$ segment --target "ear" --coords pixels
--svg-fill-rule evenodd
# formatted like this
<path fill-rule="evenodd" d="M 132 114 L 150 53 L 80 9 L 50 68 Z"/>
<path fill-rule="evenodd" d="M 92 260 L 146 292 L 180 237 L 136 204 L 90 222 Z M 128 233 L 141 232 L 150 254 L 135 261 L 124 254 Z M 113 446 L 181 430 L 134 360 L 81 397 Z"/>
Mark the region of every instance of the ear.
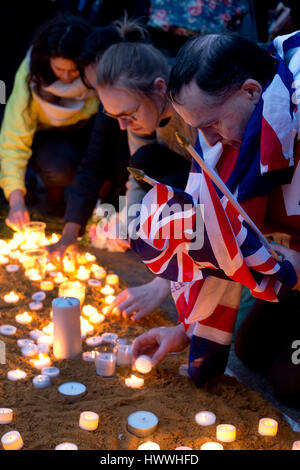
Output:
<path fill-rule="evenodd" d="M 159 93 L 161 96 L 165 96 L 167 88 L 167 85 L 164 79 L 160 77 L 157 77 L 154 82 L 154 87 L 155 91 Z"/>
<path fill-rule="evenodd" d="M 252 101 L 255 105 L 257 104 L 261 96 L 262 90 L 262 88 L 259 82 L 253 79 L 247 79 L 242 85 L 240 89 L 240 91 L 246 94 L 247 98 L 248 99 Z"/>

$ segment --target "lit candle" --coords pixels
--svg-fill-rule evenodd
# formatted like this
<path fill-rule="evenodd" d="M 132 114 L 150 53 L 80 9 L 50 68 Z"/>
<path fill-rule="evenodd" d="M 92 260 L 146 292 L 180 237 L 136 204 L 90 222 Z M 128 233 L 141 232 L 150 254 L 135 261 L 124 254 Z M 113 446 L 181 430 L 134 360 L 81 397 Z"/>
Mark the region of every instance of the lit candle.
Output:
<path fill-rule="evenodd" d="M 0 264 L 3 265 L 9 263 L 9 259 L 1 254 L 0 257 Z"/>
<path fill-rule="evenodd" d="M 62 384 L 61 384 L 58 388 L 59 393 L 65 398 L 69 400 L 69 401 L 73 401 L 77 399 L 82 397 L 86 392 L 86 386 L 83 384 L 76 382 L 70 382 Z"/>
<path fill-rule="evenodd" d="M 39 273 L 37 269 L 31 268 L 25 272 L 25 275 L 32 281 L 37 282 L 41 281 L 43 276 Z"/>
<path fill-rule="evenodd" d="M 143 374 L 145 374 L 149 373 L 152 369 L 152 362 L 150 357 L 145 355 L 142 355 L 138 357 L 135 362 L 135 369 L 139 372 Z"/>
<path fill-rule="evenodd" d="M 92 253 L 88 253 L 88 251 L 85 255 L 86 259 L 88 262 L 92 262 L 92 263 L 96 261 L 96 256 L 91 254 Z"/>
<path fill-rule="evenodd" d="M 50 335 L 46 334 L 45 335 L 41 335 L 38 339 L 37 337 L 37 344 L 40 345 L 44 345 L 51 346 L 53 343 L 53 336 L 51 333 Z"/>
<path fill-rule="evenodd" d="M 109 305 L 114 301 L 116 297 L 112 295 L 108 295 L 110 296 L 105 297 L 105 302 L 108 306 Z"/>
<path fill-rule="evenodd" d="M 86 340 L 86 344 L 90 347 L 95 347 L 100 345 L 102 341 L 102 340 L 101 336 L 93 336 L 95 337 L 91 337 L 87 339 Z"/>
<path fill-rule="evenodd" d="M 11 257 L 9 258 L 16 260 L 20 260 L 21 254 L 20 250 L 16 250 L 16 251 L 11 252 L 9 256 Z"/>
<path fill-rule="evenodd" d="M 125 385 L 128 387 L 136 389 L 142 388 L 144 385 L 144 379 L 142 378 L 140 378 L 132 374 L 130 377 L 126 378 L 125 379 Z"/>
<path fill-rule="evenodd" d="M 78 280 L 85 281 L 89 279 L 90 275 L 90 270 L 86 269 L 84 266 L 80 266 L 77 273 L 76 277 Z"/>
<path fill-rule="evenodd" d="M 176 447 L 175 450 L 192 450 L 192 448 L 185 446 L 178 446 L 180 447 Z"/>
<path fill-rule="evenodd" d="M 60 444 L 55 447 L 55 450 L 78 450 L 78 446 L 73 443 L 67 442 L 65 442 Z"/>
<path fill-rule="evenodd" d="M 86 351 L 88 352 L 83 352 L 82 357 L 83 360 L 87 362 L 94 362 L 95 360 L 96 352 L 94 351 Z"/>
<path fill-rule="evenodd" d="M 258 429 L 259 434 L 263 435 L 264 436 L 275 436 L 277 433 L 278 427 L 278 423 L 276 420 L 269 418 L 263 418 L 259 420 L 259 424 Z"/>
<path fill-rule="evenodd" d="M 27 375 L 26 372 L 23 371 L 19 369 L 15 369 L 17 370 L 12 370 L 8 371 L 8 372 L 7 376 L 9 380 L 14 381 L 25 379 Z"/>
<path fill-rule="evenodd" d="M 31 331 L 30 332 L 29 334 L 30 338 L 31 338 L 36 341 L 40 337 L 44 335 L 45 334 L 41 331 L 36 329 Z"/>
<path fill-rule="evenodd" d="M 43 332 L 47 335 L 52 336 L 54 331 L 54 324 L 55 323 L 51 322 L 49 324 L 42 328 Z"/>
<path fill-rule="evenodd" d="M 88 280 L 88 284 L 90 287 L 94 287 L 96 288 L 100 286 L 101 286 L 101 281 L 100 281 L 96 279 L 90 279 Z"/>
<path fill-rule="evenodd" d="M 223 448 L 222 444 L 215 442 L 207 442 L 203 444 L 202 445 L 200 449 L 201 450 L 223 450 Z"/>
<path fill-rule="evenodd" d="M 19 432 L 15 430 L 14 430 L 4 434 L 1 439 L 1 441 L 2 445 L 5 450 L 19 450 L 24 446 L 23 441 L 21 436 Z"/>
<path fill-rule="evenodd" d="M 56 271 L 56 267 L 53 263 L 49 262 L 46 265 L 46 271 L 48 272 L 52 272 Z"/>
<path fill-rule="evenodd" d="M 17 340 L 17 343 L 18 347 L 22 348 L 29 345 L 30 344 L 34 344 L 33 340 L 29 339 L 21 339 Z"/>
<path fill-rule="evenodd" d="M 90 314 L 89 321 L 93 324 L 98 324 L 102 323 L 105 319 L 105 316 L 102 314 L 96 313 L 91 315 Z"/>
<path fill-rule="evenodd" d="M 6 245 L 0 248 L 0 251 L 1 255 L 6 256 L 8 256 L 10 254 L 11 250 L 11 249 L 6 243 Z"/>
<path fill-rule="evenodd" d="M 75 270 L 76 269 L 75 264 L 72 260 L 66 259 L 64 259 L 63 262 L 63 268 L 64 272 L 69 273 L 73 273 Z"/>
<path fill-rule="evenodd" d="M 236 438 L 236 430 L 235 426 L 228 424 L 221 424 L 217 426 L 216 432 L 216 436 L 217 440 L 224 442 L 233 442 Z"/>
<path fill-rule="evenodd" d="M 24 346 L 25 347 L 21 348 L 21 352 L 24 357 L 31 357 L 36 356 L 38 352 L 38 348 L 37 345 L 33 344 L 28 344 L 30 345 Z"/>
<path fill-rule="evenodd" d="M 60 372 L 59 368 L 55 367 L 46 367 L 41 370 L 42 374 L 48 376 L 52 379 L 57 377 L 58 375 L 59 377 Z"/>
<path fill-rule="evenodd" d="M 156 443 L 151 441 L 148 441 L 138 446 L 138 450 L 160 450 L 160 446 Z"/>
<path fill-rule="evenodd" d="M 6 267 L 6 271 L 12 273 L 18 271 L 20 267 L 19 265 L 15 265 L 11 264 L 12 265 L 7 265 Z"/>
<path fill-rule="evenodd" d="M 40 370 L 45 367 L 47 367 L 51 365 L 51 361 L 50 357 L 45 354 L 41 353 L 40 352 L 37 359 L 32 359 L 30 360 L 30 364 L 37 369 Z"/>
<path fill-rule="evenodd" d="M 45 300 L 46 296 L 45 292 L 40 292 L 42 291 L 38 292 L 37 292 L 32 295 L 32 299 L 37 302 L 43 302 L 41 301 Z"/>
<path fill-rule="evenodd" d="M 22 313 L 24 314 L 19 314 L 15 316 L 16 322 L 18 322 L 20 324 L 26 325 L 32 322 L 32 316 L 27 312 Z"/>
<path fill-rule="evenodd" d="M 104 279 L 106 275 L 106 271 L 101 267 L 98 266 L 96 270 L 94 267 L 93 273 L 94 277 L 98 280 L 100 280 Z M 92 265 L 92 267 L 91 270 L 93 267 Z"/>
<path fill-rule="evenodd" d="M 209 411 L 204 411 L 197 413 L 195 416 L 195 420 L 198 425 L 205 426 L 209 426 L 215 424 L 216 419 L 216 415 L 213 413 Z"/>
<path fill-rule="evenodd" d="M 127 427 L 128 431 L 138 437 L 146 437 L 154 433 L 158 425 L 158 419 L 156 415 L 150 412 L 146 411 L 137 411 L 128 416 Z"/>
<path fill-rule="evenodd" d="M 97 352 L 95 359 L 96 371 L 97 375 L 99 375 L 105 377 L 110 377 L 114 376 L 115 372 L 116 362 L 116 354 L 114 353 L 105 352 L 103 353 L 99 352 L 98 354 Z"/>
<path fill-rule="evenodd" d="M 115 274 L 110 274 L 106 276 L 106 283 L 109 285 L 116 287 L 118 287 L 119 283 L 119 276 Z"/>
<path fill-rule="evenodd" d="M 113 295 L 115 291 L 111 286 L 107 285 L 105 285 L 101 290 L 100 292 L 104 295 L 106 296 Z"/>
<path fill-rule="evenodd" d="M 52 281 L 48 280 L 45 280 L 40 283 L 40 288 L 44 291 L 50 291 L 54 289 L 54 283 Z"/>
<path fill-rule="evenodd" d="M 85 411 L 80 414 L 79 422 L 79 426 L 80 428 L 85 430 L 92 431 L 96 430 L 98 428 L 99 420 L 99 416 L 97 413 L 89 411 Z"/>
<path fill-rule="evenodd" d="M 98 314 L 98 310 L 94 307 L 91 305 L 84 305 L 82 309 L 82 314 L 88 317 L 89 317 L 94 314 Z"/>
<path fill-rule="evenodd" d="M 54 282 L 57 284 L 60 284 L 67 281 L 69 279 L 60 272 L 58 272 L 54 278 Z"/>
<path fill-rule="evenodd" d="M 19 300 L 19 296 L 13 291 L 9 292 L 11 293 L 5 295 L 4 297 L 4 301 L 8 303 L 17 303 Z"/>
<path fill-rule="evenodd" d="M 17 330 L 17 328 L 11 325 L 2 325 L 0 328 L 0 334 L 7 336 L 12 336 L 16 334 Z"/>
<path fill-rule="evenodd" d="M 54 327 L 53 336 L 53 350 L 54 356 L 58 359 L 74 359 L 82 352 L 81 328 L 80 319 L 81 321 L 80 312 L 80 303 L 79 299 L 71 297 L 58 297 L 52 301 L 53 315 L 53 323 Z"/>
<path fill-rule="evenodd" d="M 114 333 L 103 333 L 102 336 L 102 341 L 112 343 L 116 342 L 118 338 L 118 335 Z"/>
<path fill-rule="evenodd" d="M 49 239 L 48 238 L 47 243 L 52 244 L 54 244 L 58 242 L 59 240 L 59 236 L 55 233 L 53 233 Z"/>
<path fill-rule="evenodd" d="M 38 302 L 34 301 L 34 302 L 29 303 L 29 306 L 30 310 L 35 311 L 41 310 L 43 308 L 43 304 L 42 302 Z"/>
<path fill-rule="evenodd" d="M 92 325 L 85 319 L 81 317 L 80 320 L 81 334 L 83 335 L 92 334 L 94 333 L 94 329 Z"/>
<path fill-rule="evenodd" d="M 33 383 L 34 387 L 40 389 L 48 387 L 51 385 L 50 376 L 41 374 L 33 378 Z"/>
<path fill-rule="evenodd" d="M 300 441 L 294 441 L 293 443 L 292 450 L 300 450 Z"/>
<path fill-rule="evenodd" d="M 13 418 L 13 410 L 9 408 L 0 408 L 0 424 L 8 424 L 12 422 Z"/>
<path fill-rule="evenodd" d="M 120 366 L 127 366 L 131 365 L 132 355 L 132 345 L 126 344 L 120 344 L 119 342 L 117 349 L 117 365 Z"/>

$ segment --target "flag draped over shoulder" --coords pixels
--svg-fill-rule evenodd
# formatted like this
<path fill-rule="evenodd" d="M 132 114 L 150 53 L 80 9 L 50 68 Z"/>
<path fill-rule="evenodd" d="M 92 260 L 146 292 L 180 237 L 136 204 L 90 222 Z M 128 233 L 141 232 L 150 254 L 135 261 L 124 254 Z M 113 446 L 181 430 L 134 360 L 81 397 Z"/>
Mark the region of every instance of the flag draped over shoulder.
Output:
<path fill-rule="evenodd" d="M 179 319 L 186 325 L 196 323 L 194 334 L 222 344 L 230 344 L 239 302 L 240 284 L 248 287 L 254 297 L 270 301 L 277 301 L 286 290 L 292 288 L 297 282 L 296 272 L 288 261 L 276 262 L 253 231 L 200 167 L 197 163 L 193 163 L 185 193 L 160 184 L 155 185 L 143 199 L 135 239 L 131 240 L 131 246 L 153 273 L 172 281 L 172 292 L 179 314 Z M 294 84 L 293 73 L 300 68 L 300 33 L 276 39 L 272 49 L 278 63 L 276 73 L 264 89 L 259 102 L 249 120 L 235 165 L 225 182 L 239 202 L 248 201 L 255 197 L 268 195 L 277 186 L 290 183 L 294 162 L 293 158 L 298 134 L 298 120 L 297 105 L 293 102 Z M 196 149 L 209 166 L 215 168 L 225 149 L 220 142 L 210 148 L 199 131 Z M 204 224 L 202 247 L 197 244 L 197 218 L 201 216 L 197 209 L 199 204 L 204 206 L 203 218 Z M 293 48 L 293 72 L 284 64 L 285 55 Z M 188 221 L 187 226 L 176 239 L 171 235 L 183 220 Z M 168 211 L 166 218 L 164 209 L 176 201 L 174 213 Z M 162 236 L 163 229 L 172 236 Z"/>

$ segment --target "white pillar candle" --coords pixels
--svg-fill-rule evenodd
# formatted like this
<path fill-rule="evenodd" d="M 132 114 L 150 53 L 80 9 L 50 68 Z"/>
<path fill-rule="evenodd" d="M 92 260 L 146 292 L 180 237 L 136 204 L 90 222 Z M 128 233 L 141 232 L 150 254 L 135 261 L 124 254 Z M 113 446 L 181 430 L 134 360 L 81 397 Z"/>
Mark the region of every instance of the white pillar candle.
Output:
<path fill-rule="evenodd" d="M 26 372 L 23 371 L 19 369 L 15 369 L 17 370 L 12 370 L 8 371 L 8 372 L 7 376 L 9 380 L 14 381 L 25 379 L 27 375 Z"/>
<path fill-rule="evenodd" d="M 138 446 L 138 450 L 160 450 L 160 446 L 156 443 L 151 441 L 148 441 Z"/>
<path fill-rule="evenodd" d="M 68 383 L 61 384 L 58 388 L 59 393 L 65 398 L 69 400 L 69 401 L 73 401 L 77 399 L 82 397 L 86 392 L 86 386 L 83 384 L 76 382 L 66 382 Z"/>
<path fill-rule="evenodd" d="M 0 328 L 0 334 L 7 336 L 14 336 L 16 334 L 17 330 L 17 328 L 11 325 L 2 325 Z"/>
<path fill-rule="evenodd" d="M 12 422 L 13 418 L 13 410 L 9 408 L 0 408 L 0 424 L 8 424 Z"/>
<path fill-rule="evenodd" d="M 106 285 L 99 291 L 104 295 L 107 296 L 113 295 L 115 292 L 114 288 L 110 287 L 112 286 Z"/>
<path fill-rule="evenodd" d="M 300 450 L 300 441 L 294 441 L 293 443 L 292 450 Z"/>
<path fill-rule="evenodd" d="M 19 314 L 15 316 L 16 322 L 18 322 L 20 324 L 26 325 L 31 323 L 32 321 L 32 316 L 27 312 L 22 313 L 24 314 Z"/>
<path fill-rule="evenodd" d="M 215 424 L 216 420 L 216 415 L 213 413 L 209 411 L 201 411 L 195 415 L 195 419 L 196 423 L 202 426 L 209 426 Z"/>
<path fill-rule="evenodd" d="M 39 353 L 36 359 L 32 359 L 30 360 L 30 364 L 37 369 L 40 370 L 45 367 L 47 367 L 51 365 L 51 360 L 49 356 L 45 354 L 41 353 Z"/>
<path fill-rule="evenodd" d="M 202 445 L 200 449 L 201 450 L 223 450 L 223 448 L 222 444 L 215 442 L 207 442 L 203 444 Z"/>
<path fill-rule="evenodd" d="M 50 376 L 41 374 L 33 378 L 33 384 L 35 388 L 40 389 L 48 387 L 51 385 Z"/>
<path fill-rule="evenodd" d="M 97 375 L 99 375 L 105 377 L 110 377 L 114 376 L 115 372 L 116 362 L 116 354 L 107 352 L 103 353 L 102 354 L 101 352 L 96 354 L 95 360 L 96 370 Z"/>
<path fill-rule="evenodd" d="M 40 291 L 38 292 L 37 292 L 32 295 L 32 299 L 37 302 L 43 302 L 41 301 L 45 300 L 46 296 L 45 292 L 41 291 Z"/>
<path fill-rule="evenodd" d="M 74 359 L 82 352 L 82 347 L 80 317 L 80 302 L 77 298 L 67 297 L 58 297 L 52 301 L 54 330 L 53 335 L 53 350 L 54 356 L 58 359 Z"/>
<path fill-rule="evenodd" d="M 278 426 L 278 422 L 275 420 L 271 418 L 263 418 L 259 420 L 258 433 L 264 436 L 274 436 L 277 434 Z"/>
<path fill-rule="evenodd" d="M 36 329 L 31 331 L 30 331 L 29 335 L 33 340 L 37 340 L 40 337 L 44 335 L 45 334 L 41 331 Z"/>
<path fill-rule="evenodd" d="M 48 376 L 52 379 L 57 377 L 58 375 L 59 377 L 60 372 L 59 368 L 55 367 L 46 367 L 41 370 L 42 374 Z"/>
<path fill-rule="evenodd" d="M 53 281 L 47 280 L 45 280 L 41 282 L 40 285 L 41 290 L 46 291 L 50 291 L 54 289 L 54 285 Z"/>
<path fill-rule="evenodd" d="M 92 431 L 96 430 L 98 428 L 99 420 L 99 416 L 97 413 L 89 411 L 85 411 L 80 414 L 79 422 L 79 426 L 80 428 L 85 430 Z"/>
<path fill-rule="evenodd" d="M 43 304 L 42 302 L 38 302 L 34 301 L 34 302 L 29 303 L 29 306 L 30 310 L 35 311 L 41 310 L 43 308 Z"/>
<path fill-rule="evenodd" d="M 24 346 L 25 347 L 21 348 L 21 352 L 24 357 L 32 357 L 37 355 L 38 353 L 38 349 L 37 345 L 33 344 L 28 344 L 30 345 Z"/>
<path fill-rule="evenodd" d="M 83 360 L 87 362 L 93 362 L 95 361 L 96 351 L 86 351 L 88 352 L 83 352 L 82 357 Z"/>
<path fill-rule="evenodd" d="M 95 347 L 100 345 L 102 341 L 102 340 L 101 336 L 93 336 L 95 337 L 91 337 L 87 339 L 86 340 L 86 344 L 90 347 Z"/>
<path fill-rule="evenodd" d="M 22 348 L 29 345 L 30 344 L 34 344 L 34 341 L 31 339 L 21 339 L 17 340 L 17 343 L 18 347 Z"/>
<path fill-rule="evenodd" d="M 231 442 L 235 441 L 236 437 L 236 427 L 230 424 L 221 424 L 217 426 L 216 431 L 216 436 L 217 440 L 224 442 Z"/>
<path fill-rule="evenodd" d="M 132 345 L 126 344 L 118 344 L 117 351 L 117 365 L 120 366 L 127 366 L 131 365 L 132 357 Z"/>
<path fill-rule="evenodd" d="M 88 284 L 90 287 L 94 287 L 96 288 L 101 286 L 101 281 L 100 281 L 96 279 L 90 279 L 88 280 Z"/>
<path fill-rule="evenodd" d="M 7 265 L 6 267 L 6 271 L 10 273 L 16 272 L 18 271 L 20 267 L 19 265 L 15 265 L 11 264 L 12 265 Z"/>
<path fill-rule="evenodd" d="M 11 291 L 10 293 L 5 295 L 4 297 L 4 301 L 7 303 L 17 303 L 19 300 L 19 296 L 15 293 L 13 292 L 15 291 Z"/>
<path fill-rule="evenodd" d="M 23 441 L 21 436 L 19 432 L 14 430 L 4 434 L 1 439 L 1 441 L 2 445 L 5 450 L 19 450 L 24 446 Z"/>
<path fill-rule="evenodd" d="M 152 362 L 150 357 L 145 355 L 142 355 L 138 357 L 135 362 L 135 369 L 139 372 L 143 374 L 145 374 L 149 373 L 152 369 Z"/>
<path fill-rule="evenodd" d="M 130 377 L 126 378 L 125 379 L 125 385 L 128 387 L 136 389 L 141 388 L 144 386 L 144 379 L 142 378 L 140 378 L 132 374 Z"/>
<path fill-rule="evenodd" d="M 55 447 L 55 450 L 78 450 L 78 446 L 73 443 L 67 442 L 65 442 L 60 444 Z"/>

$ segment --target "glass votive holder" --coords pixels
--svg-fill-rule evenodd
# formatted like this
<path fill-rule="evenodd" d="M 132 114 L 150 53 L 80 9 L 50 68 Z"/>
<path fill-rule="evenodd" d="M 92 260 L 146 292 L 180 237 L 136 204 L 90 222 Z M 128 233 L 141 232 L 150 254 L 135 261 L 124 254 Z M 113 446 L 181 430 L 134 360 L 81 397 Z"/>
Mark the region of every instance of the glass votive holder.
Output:
<path fill-rule="evenodd" d="M 22 260 L 23 266 L 25 271 L 25 275 L 32 281 L 40 281 L 44 279 L 46 272 L 46 267 L 47 253 L 45 249 L 34 249 L 25 251 Z"/>
<path fill-rule="evenodd" d="M 114 377 L 115 373 L 117 356 L 117 346 L 116 341 L 109 341 L 111 342 L 102 341 L 100 345 L 96 349 L 95 354 L 95 358 L 96 374 L 106 378 Z"/>
<path fill-rule="evenodd" d="M 45 233 L 46 223 L 42 222 L 29 222 L 24 224 L 24 236 L 25 244 L 32 244 L 36 246 L 37 247 L 43 246 L 45 241 Z"/>
<path fill-rule="evenodd" d="M 132 344 L 126 344 L 118 340 L 117 343 L 117 365 L 120 366 L 127 366 L 131 365 L 132 361 Z"/>
<path fill-rule="evenodd" d="M 85 285 L 82 283 L 78 281 L 65 281 L 59 285 L 59 297 L 74 297 L 80 300 L 80 301 L 81 308 L 84 302 L 85 298 Z"/>

